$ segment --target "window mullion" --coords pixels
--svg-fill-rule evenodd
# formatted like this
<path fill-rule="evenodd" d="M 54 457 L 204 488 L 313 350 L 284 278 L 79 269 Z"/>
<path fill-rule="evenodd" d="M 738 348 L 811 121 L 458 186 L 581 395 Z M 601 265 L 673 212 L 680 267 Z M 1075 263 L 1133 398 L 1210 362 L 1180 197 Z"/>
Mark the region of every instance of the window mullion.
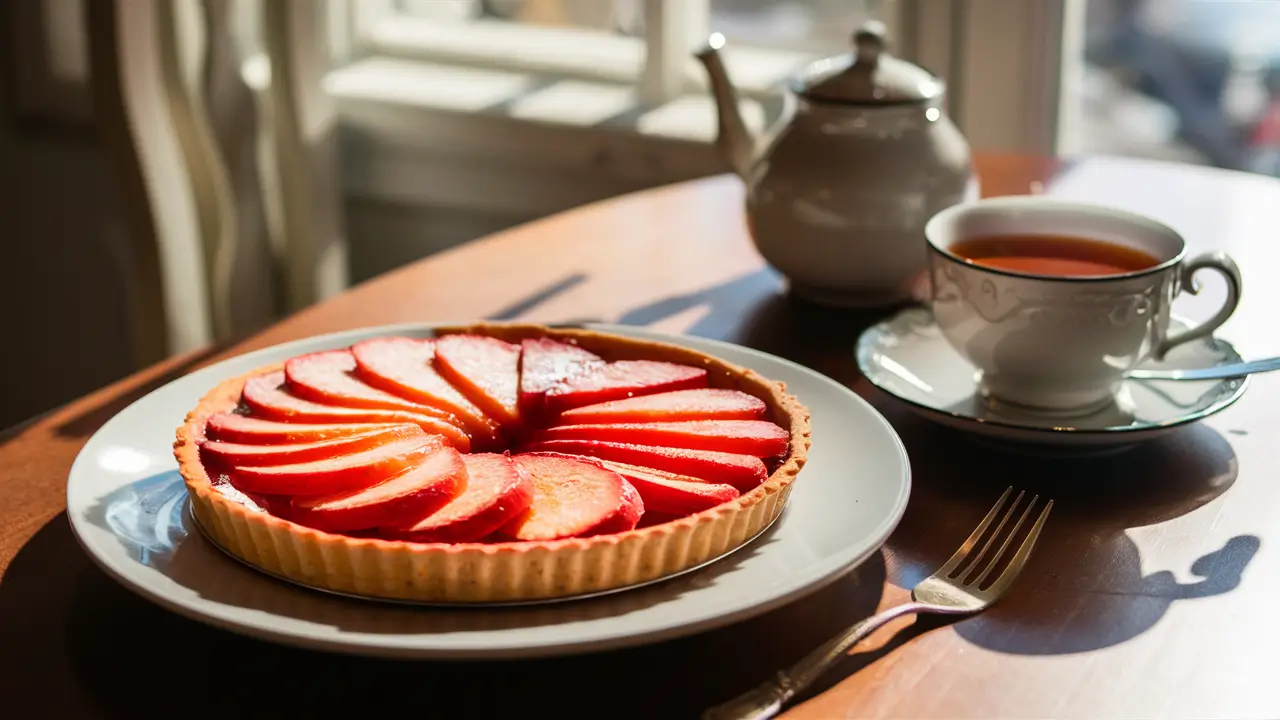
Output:
<path fill-rule="evenodd" d="M 642 102 L 649 106 L 655 106 L 671 101 L 680 95 L 684 88 L 688 65 L 695 45 L 707 37 L 709 25 L 709 0 L 644 0 L 644 36 L 646 56 L 639 86 L 639 95 Z"/>
<path fill-rule="evenodd" d="M 343 8 L 350 21 L 350 30 L 347 35 L 344 49 L 350 58 L 366 54 L 371 51 L 373 31 L 380 23 L 390 20 L 396 12 L 393 0 L 329 0 Z"/>
<path fill-rule="evenodd" d="M 1078 39 L 1072 31 L 1078 24 L 1084 0 L 1036 0 L 1032 2 L 1008 2 L 1004 0 L 901 0 L 903 54 L 945 79 L 948 84 L 948 112 L 976 149 L 1049 154 L 1056 152 L 1064 67 L 1069 67 Z"/>

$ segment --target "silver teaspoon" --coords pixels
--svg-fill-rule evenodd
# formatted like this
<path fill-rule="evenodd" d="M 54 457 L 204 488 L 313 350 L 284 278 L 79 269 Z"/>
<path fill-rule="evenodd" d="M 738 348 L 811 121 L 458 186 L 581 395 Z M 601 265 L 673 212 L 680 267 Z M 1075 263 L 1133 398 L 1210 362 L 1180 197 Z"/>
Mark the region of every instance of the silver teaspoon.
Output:
<path fill-rule="evenodd" d="M 1125 374 L 1127 378 L 1138 380 L 1204 380 L 1242 377 L 1250 374 L 1280 370 L 1280 357 L 1276 357 L 1246 362 L 1229 364 L 1197 369 L 1134 369 Z"/>

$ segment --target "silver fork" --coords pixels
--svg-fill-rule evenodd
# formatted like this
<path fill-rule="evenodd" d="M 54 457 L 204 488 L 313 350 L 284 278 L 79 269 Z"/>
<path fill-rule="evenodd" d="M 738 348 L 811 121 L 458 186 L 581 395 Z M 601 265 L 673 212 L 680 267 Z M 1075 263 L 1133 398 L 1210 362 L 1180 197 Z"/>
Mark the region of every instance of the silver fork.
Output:
<path fill-rule="evenodd" d="M 1014 489 L 1010 486 L 962 545 L 940 569 L 918 583 L 912 590 L 912 602 L 897 606 L 855 624 L 768 681 L 732 700 L 703 712 L 702 720 L 760 720 L 775 716 L 785 704 L 835 665 L 858 642 L 893 619 L 908 614 L 970 615 L 986 609 L 1006 592 L 1025 565 L 1053 505 L 1052 499 L 1043 506 L 1030 530 L 1003 571 L 986 588 L 982 587 L 1009 549 L 1014 538 L 1035 507 L 1040 496 L 1033 496 L 996 551 L 990 554 L 993 543 L 1014 515 L 1025 493 L 1020 491 L 1011 504 L 1004 506 Z M 976 553 L 972 549 L 996 520 L 997 525 Z"/>

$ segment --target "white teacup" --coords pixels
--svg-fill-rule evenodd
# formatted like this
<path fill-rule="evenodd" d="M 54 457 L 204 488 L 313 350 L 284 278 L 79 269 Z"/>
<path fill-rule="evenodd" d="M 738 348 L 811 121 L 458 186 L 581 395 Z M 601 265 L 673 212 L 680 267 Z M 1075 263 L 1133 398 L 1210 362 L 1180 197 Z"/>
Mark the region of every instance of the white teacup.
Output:
<path fill-rule="evenodd" d="M 1086 412 L 1111 402 L 1124 373 L 1148 357 L 1160 359 L 1176 345 L 1209 335 L 1231 316 L 1238 303 L 1242 282 L 1238 266 L 1222 252 L 1187 258 L 1184 240 L 1176 231 L 1151 219 L 1126 211 L 1035 196 L 990 198 L 954 206 L 935 215 L 924 229 L 929 247 L 932 311 L 944 337 L 981 371 L 982 390 L 993 400 L 1050 411 Z M 1150 267 L 1112 275 L 1050 276 L 1007 270 L 981 265 L 951 251 L 962 240 L 994 236 L 1069 236 L 1139 249 L 1156 260 Z M 1220 310 L 1208 322 L 1172 336 L 1168 332 L 1172 302 L 1182 291 L 1197 292 L 1192 276 L 1203 268 L 1217 270 L 1227 280 L 1227 296 Z"/>

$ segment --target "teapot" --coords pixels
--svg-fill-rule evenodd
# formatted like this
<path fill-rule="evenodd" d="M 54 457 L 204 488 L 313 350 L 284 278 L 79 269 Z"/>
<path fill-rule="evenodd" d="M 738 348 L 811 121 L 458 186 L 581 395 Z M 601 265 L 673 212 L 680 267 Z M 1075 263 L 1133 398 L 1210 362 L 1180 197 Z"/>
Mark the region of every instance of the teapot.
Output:
<path fill-rule="evenodd" d="M 708 73 L 718 117 L 717 149 L 746 184 L 746 219 L 752 241 L 766 261 L 788 278 L 793 293 L 820 304 L 847 308 L 895 305 L 919 296 L 922 283 L 927 282 L 927 256 L 923 228 L 929 218 L 944 208 L 979 196 L 968 143 L 944 112 L 945 82 L 922 68 L 888 53 L 884 25 L 870 21 L 853 34 L 853 53 L 815 61 L 790 78 L 783 114 L 761 137 L 753 137 L 741 117 L 735 90 L 719 54 L 724 39 L 717 35 L 697 55 Z"/>

